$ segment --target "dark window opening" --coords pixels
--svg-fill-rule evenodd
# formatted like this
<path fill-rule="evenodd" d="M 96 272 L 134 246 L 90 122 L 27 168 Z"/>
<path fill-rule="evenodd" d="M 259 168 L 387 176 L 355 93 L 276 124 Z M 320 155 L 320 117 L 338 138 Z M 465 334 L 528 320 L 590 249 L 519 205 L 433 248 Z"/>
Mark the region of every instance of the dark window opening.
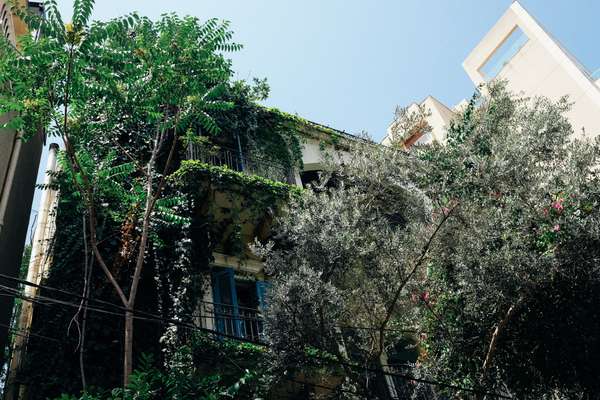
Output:
<path fill-rule="evenodd" d="M 321 184 L 323 171 L 321 170 L 314 170 L 310 171 L 302 171 L 300 174 L 302 185 L 305 188 L 310 185 L 314 188 Z M 324 188 L 330 188 L 337 187 L 339 182 L 339 176 L 334 172 L 329 178 L 327 182 L 325 183 Z"/>
<path fill-rule="evenodd" d="M 266 307 L 265 295 L 268 282 L 242 279 L 236 277 L 233 268 L 214 268 L 212 275 L 212 279 L 215 327 L 218 332 L 231 336 L 246 338 L 255 341 L 259 341 L 263 326 L 261 312 Z"/>

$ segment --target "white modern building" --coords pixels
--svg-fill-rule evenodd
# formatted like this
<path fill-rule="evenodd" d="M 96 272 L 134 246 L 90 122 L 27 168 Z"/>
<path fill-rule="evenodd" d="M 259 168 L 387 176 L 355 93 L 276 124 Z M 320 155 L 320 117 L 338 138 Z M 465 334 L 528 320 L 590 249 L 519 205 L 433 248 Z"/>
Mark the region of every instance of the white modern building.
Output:
<path fill-rule="evenodd" d="M 415 129 L 409 132 L 403 132 L 401 137 L 396 137 L 399 133 L 397 127 L 399 120 L 393 121 L 388 128 L 385 137 L 382 142 L 383 145 L 389 145 L 394 141 L 401 140 L 407 148 L 415 144 L 426 144 L 434 141 L 442 143 L 446 140 L 446 128 L 456 113 L 456 109 L 451 109 L 432 96 L 429 96 L 419 103 L 413 103 L 407 107 L 407 112 L 410 113 L 418 114 L 420 109 L 425 110 L 428 114 L 426 119 L 430 129 L 426 131 Z"/>
<path fill-rule="evenodd" d="M 594 137 L 600 135 L 600 69 L 594 73 L 590 72 L 580 63 L 515 0 L 463 62 L 464 69 L 476 87 L 495 79 L 506 80 L 509 88 L 514 93 L 528 97 L 541 96 L 556 100 L 566 95 L 573 104 L 568 116 L 576 136 Z M 451 110 L 430 96 L 421 103 L 430 111 L 427 121 L 432 129 L 430 133 L 416 133 L 399 138 L 393 138 L 394 121 L 390 126 L 382 143 L 387 145 L 393 140 L 401 140 L 407 148 L 416 143 L 444 142 L 445 138 L 444 132 L 452 118 L 454 112 L 458 111 L 463 104 L 456 106 Z"/>

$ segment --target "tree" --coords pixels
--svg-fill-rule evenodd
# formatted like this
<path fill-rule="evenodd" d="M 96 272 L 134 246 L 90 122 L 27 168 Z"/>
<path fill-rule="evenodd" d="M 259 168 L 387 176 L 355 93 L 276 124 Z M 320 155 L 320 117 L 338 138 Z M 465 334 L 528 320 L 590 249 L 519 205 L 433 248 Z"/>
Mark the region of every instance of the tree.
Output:
<path fill-rule="evenodd" d="M 267 269 L 274 277 L 269 299 L 266 333 L 275 355 L 276 365 L 289 373 L 327 368 L 330 375 L 348 377 L 359 395 L 375 396 L 378 390 L 371 381 L 376 370 L 388 372 L 386 360 L 409 339 L 419 355 L 411 376 L 425 378 L 445 385 L 414 385 L 412 393 L 417 398 L 436 398 L 450 395 L 483 397 L 492 392 L 524 398 L 588 398 L 599 389 L 592 367 L 600 355 L 596 332 L 600 326 L 600 314 L 597 310 L 600 254 L 598 168 L 600 143 L 574 139 L 572 129 L 565 115 L 570 106 L 566 98 L 555 102 L 542 98 L 526 99 L 514 97 L 501 82 L 485 87 L 486 96 L 476 95 L 448 130 L 448 143 L 414 147 L 411 152 L 360 145 L 328 183 L 315 187 L 300 200 L 293 202 L 276 225 L 273 243 L 262 247 Z"/>
<path fill-rule="evenodd" d="M 344 377 L 357 394 L 371 398 L 381 391 L 382 380 L 373 379 L 373 371 L 386 370 L 386 356 L 415 327 L 414 298 L 422 293 L 420 282 L 428 264 L 430 245 L 453 211 L 442 212 L 434 209 L 424 193 L 414 185 L 410 172 L 421 168 L 420 161 L 404 152 L 379 147 L 363 142 L 352 149 L 343 166 L 333 167 L 334 172 L 323 176 L 320 184 L 307 191 L 301 199 L 292 202 L 274 227 L 274 241 L 258 249 L 266 258 L 265 271 L 273 276 L 273 286 L 269 293 L 266 317 L 266 336 L 274 354 L 277 370 L 307 374 L 318 367 L 325 368 L 333 375 Z"/>
<path fill-rule="evenodd" d="M 198 333 L 192 334 L 184 344 L 173 335 L 175 330 L 171 329 L 168 333 L 166 354 L 164 356 L 164 368 L 156 368 L 152 355 L 142 354 L 140 364 L 132 374 L 130 384 L 125 388 L 116 388 L 108 392 L 104 390 L 97 390 L 93 393 L 84 393 L 81 397 L 63 394 L 55 400 L 135 400 L 170 399 L 209 400 L 258 398 L 260 372 L 255 368 L 262 358 L 262 349 L 253 346 L 225 341 L 215 342 L 213 338 Z M 215 362 L 219 358 L 224 358 L 230 361 L 223 366 L 219 362 L 211 363 L 211 369 L 199 367 L 198 358 L 212 357 Z"/>
<path fill-rule="evenodd" d="M 565 114 L 570 107 L 566 98 L 553 102 L 543 98 L 523 99 L 512 95 L 502 82 L 485 87 L 487 95 L 474 97 L 467 109 L 449 128 L 447 146 L 436 145 L 416 148 L 414 154 L 427 163 L 427 172 L 420 183 L 432 201 L 453 201 L 462 205 L 442 229 L 431 251 L 432 266 L 425 282 L 430 298 L 421 302 L 423 315 L 421 329 L 427 332 L 420 359 L 426 371 L 439 378 L 513 394 L 520 398 L 555 398 L 587 396 L 598 391 L 597 379 L 591 369 L 600 355 L 596 332 L 600 326 L 600 317 L 596 305 L 600 277 L 598 273 L 599 249 L 598 166 L 600 151 L 598 142 L 573 139 L 573 132 Z"/>
<path fill-rule="evenodd" d="M 13 112 L 17 115 L 8 124 L 27 133 L 45 130 L 51 136 L 60 136 L 65 146 L 63 167 L 69 176 L 86 215 L 85 233 L 96 262 L 104 272 L 125 311 L 123 381 L 127 386 L 132 370 L 133 320 L 137 294 L 149 242 L 155 225 L 161 221 L 171 223 L 185 222 L 175 211 L 183 199 L 168 190 L 169 175 L 175 170 L 180 157 L 178 149 L 183 138 L 193 139 L 199 130 L 214 135 L 220 132 L 210 113 L 228 109 L 231 105 L 219 97 L 231 76 L 230 62 L 221 53 L 237 50 L 240 46 L 231 42 L 232 34 L 227 23 L 212 19 L 202 23 L 197 18 L 166 15 L 156 22 L 133 14 L 106 22 L 89 22 L 94 0 L 81 0 L 74 3 L 73 22 L 64 24 L 54 0 L 45 1 L 45 19 L 15 8 L 15 12 L 34 30 L 40 30 L 40 37 L 21 36 L 17 49 L 4 40 L 0 50 L 1 112 Z M 109 238 L 117 238 L 118 246 L 111 248 L 102 244 Z"/>
<path fill-rule="evenodd" d="M 406 107 L 397 106 L 394 115 L 394 120 L 390 127 L 389 133 L 390 145 L 399 149 L 403 149 L 411 145 L 406 143 L 412 138 L 415 140 L 427 134 L 431 133 L 432 129 L 427 120 L 431 115 L 431 111 L 423 104 L 413 104 L 412 106 Z"/>

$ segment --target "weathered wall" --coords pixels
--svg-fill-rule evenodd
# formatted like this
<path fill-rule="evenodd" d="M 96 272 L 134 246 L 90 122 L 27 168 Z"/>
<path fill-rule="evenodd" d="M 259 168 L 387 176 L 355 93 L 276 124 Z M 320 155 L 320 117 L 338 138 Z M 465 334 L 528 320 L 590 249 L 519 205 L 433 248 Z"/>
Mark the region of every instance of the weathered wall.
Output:
<path fill-rule="evenodd" d="M 0 130 L 0 273 L 12 276 L 17 276 L 22 256 L 39 164 L 43 143 L 41 135 L 37 135 L 26 143 L 18 140 L 16 132 L 8 130 Z M 28 33 L 26 27 L 19 19 L 12 17 L 4 1 L 0 0 L 0 16 L 4 33 L 14 43 L 17 36 Z M 3 352 L 8 338 L 8 331 L 6 327 L 10 324 L 14 299 L 6 296 L 0 296 L 0 362 L 5 361 Z M 2 278 L 1 283 L 7 285 L 15 285 Z M 24 5 L 28 4 L 27 0 L 19 0 L 17 4 Z M 4 116 L 3 123 L 8 116 Z"/>
<path fill-rule="evenodd" d="M 3 146 L 0 155 L 0 166 L 4 167 L 0 172 L 4 179 L 0 200 L 0 206 L 3 210 L 0 217 L 0 274 L 14 276 L 18 275 L 22 255 L 25 242 L 41 152 L 43 144 L 41 135 L 37 135 L 26 143 L 18 143 L 18 139 L 12 141 L 8 147 Z M 7 327 L 10 323 L 14 299 L 6 296 L 0 296 L 0 349 L 1 353 L 5 347 L 8 335 Z M 0 132 L 0 136 L 14 138 L 14 133 Z M 15 285 L 3 278 L 0 282 L 5 285 Z M 2 360 L 4 355 L 0 353 Z"/>

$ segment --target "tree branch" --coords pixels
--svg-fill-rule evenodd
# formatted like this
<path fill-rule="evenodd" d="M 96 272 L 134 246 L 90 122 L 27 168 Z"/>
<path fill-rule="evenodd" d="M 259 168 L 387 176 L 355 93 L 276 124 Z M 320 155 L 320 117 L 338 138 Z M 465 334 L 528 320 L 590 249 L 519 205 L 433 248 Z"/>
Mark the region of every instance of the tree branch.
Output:
<path fill-rule="evenodd" d="M 504 317 L 496 326 L 493 332 L 488 348 L 485 359 L 482 366 L 481 381 L 485 380 L 488 370 L 491 365 L 497 347 L 498 341 L 504 329 L 515 314 L 520 306 L 524 302 L 524 298 L 525 297 L 521 296 L 516 303 L 512 304 L 509 308 Z"/>
<path fill-rule="evenodd" d="M 428 253 L 432 243 L 441 228 L 452 214 L 454 210 L 459 206 L 457 202 L 444 216 L 431 235 L 422 250 L 420 255 L 416 261 L 408 275 L 404 278 L 396 290 L 395 294 L 387 309 L 387 312 L 385 317 L 379 328 L 379 356 L 383 353 L 384 349 L 385 333 L 387 325 L 392 317 L 393 311 L 398 301 L 402 291 L 424 260 Z"/>
<path fill-rule="evenodd" d="M 120 286 L 108 268 L 98 248 L 97 242 L 96 229 L 97 225 L 93 195 L 91 191 L 89 179 L 81 167 L 78 160 L 74 149 L 71 143 L 68 131 L 68 106 L 70 99 L 70 94 L 69 89 L 73 71 L 73 65 L 74 49 L 72 44 L 69 53 L 69 57 L 65 87 L 62 136 L 69 162 L 71 166 L 73 182 L 84 199 L 88 214 L 90 237 L 90 244 L 94 254 L 103 271 L 115 289 L 120 299 L 125 306 L 127 305 L 127 300 Z M 76 174 L 78 171 L 81 175 L 84 186 L 83 188 L 77 180 Z"/>

